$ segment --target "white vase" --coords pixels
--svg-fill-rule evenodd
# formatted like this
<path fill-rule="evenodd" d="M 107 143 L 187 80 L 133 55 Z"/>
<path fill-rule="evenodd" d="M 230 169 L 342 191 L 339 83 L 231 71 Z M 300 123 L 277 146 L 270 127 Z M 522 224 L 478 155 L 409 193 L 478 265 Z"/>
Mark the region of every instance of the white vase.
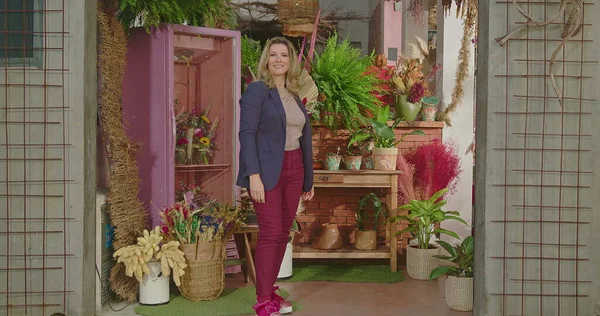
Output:
<path fill-rule="evenodd" d="M 158 305 L 167 304 L 170 298 L 169 277 L 162 274 L 161 265 L 160 261 L 152 261 L 148 263 L 149 274 L 145 274 L 139 288 L 140 304 L 143 305 Z"/>
<path fill-rule="evenodd" d="M 293 241 L 289 241 L 287 244 L 285 253 L 280 268 L 277 278 L 283 280 L 291 278 L 293 274 L 292 270 L 293 268 Z"/>

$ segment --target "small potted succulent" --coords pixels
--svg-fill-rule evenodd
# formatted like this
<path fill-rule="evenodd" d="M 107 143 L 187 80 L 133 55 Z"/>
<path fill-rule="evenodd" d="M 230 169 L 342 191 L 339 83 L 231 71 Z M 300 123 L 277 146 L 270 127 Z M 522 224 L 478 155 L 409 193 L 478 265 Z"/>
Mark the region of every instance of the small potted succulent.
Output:
<path fill-rule="evenodd" d="M 408 222 L 408 227 L 396 233 L 397 236 L 407 232 L 411 234 L 412 238 L 416 239 L 418 243 L 407 247 L 407 271 L 409 276 L 414 279 L 421 280 L 425 280 L 429 279 L 431 272 L 439 266 L 438 260 L 434 257 L 440 253 L 440 248 L 430 244 L 431 238 L 437 234 L 445 234 L 458 239 L 458 235 L 454 232 L 441 228 L 435 228 L 436 224 L 440 224 L 446 220 L 456 220 L 466 225 L 465 221 L 459 217 L 460 213 L 456 211 L 443 211 L 442 208 L 448 201 L 441 199 L 448 190 L 444 188 L 433 195 L 430 199 L 421 201 L 413 200 L 409 203 L 399 207 L 400 210 L 408 210 L 408 215 L 402 215 L 391 218 L 391 221 L 397 222 L 403 220 Z"/>
<path fill-rule="evenodd" d="M 460 245 L 452 246 L 448 243 L 443 241 L 436 241 L 441 246 L 448 252 L 449 256 L 441 255 L 435 256 L 437 258 L 451 262 L 453 265 L 444 265 L 437 268 L 430 273 L 430 280 L 433 280 L 443 275 L 447 276 L 445 287 L 446 299 L 448 306 L 452 309 L 460 311 L 472 311 L 473 307 L 473 294 L 474 240 L 471 235 L 464 239 Z"/>
<path fill-rule="evenodd" d="M 359 148 L 354 147 L 349 149 L 348 149 L 344 158 L 344 162 L 348 170 L 360 170 L 362 163 L 362 157 L 361 152 Z"/>
<path fill-rule="evenodd" d="M 325 166 L 327 170 L 339 170 L 340 165 L 342 157 L 340 154 L 340 147 L 337 147 L 337 152 L 333 153 L 334 152 L 327 153 L 325 161 Z"/>
<path fill-rule="evenodd" d="M 386 207 L 375 193 L 371 192 L 362 198 L 359 202 L 359 209 L 356 214 L 355 248 L 359 250 L 375 250 L 377 246 L 377 231 L 380 217 L 386 218 L 388 214 Z M 375 209 L 375 211 L 372 216 L 372 229 L 369 229 L 365 226 L 369 216 L 366 209 L 370 201 Z"/>

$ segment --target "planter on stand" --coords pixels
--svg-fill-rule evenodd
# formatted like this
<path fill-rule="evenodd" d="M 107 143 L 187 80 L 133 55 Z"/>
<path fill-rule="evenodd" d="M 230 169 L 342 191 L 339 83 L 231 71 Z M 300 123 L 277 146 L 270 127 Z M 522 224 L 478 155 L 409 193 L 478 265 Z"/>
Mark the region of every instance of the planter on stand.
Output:
<path fill-rule="evenodd" d="M 445 289 L 446 302 L 451 309 L 461 311 L 472 311 L 473 307 L 473 277 L 462 277 L 448 276 L 446 280 Z"/>
<path fill-rule="evenodd" d="M 139 286 L 139 299 L 141 305 L 161 305 L 169 303 L 170 298 L 169 277 L 162 274 L 161 265 L 161 261 L 152 261 L 148 263 L 149 274 L 145 274 L 142 281 Z"/>
<path fill-rule="evenodd" d="M 374 230 L 369 230 L 365 231 L 359 230 L 355 230 L 355 248 L 359 250 L 375 250 L 377 245 L 377 232 Z"/>
<path fill-rule="evenodd" d="M 332 170 L 334 171 L 339 170 L 340 165 L 341 161 L 341 156 L 327 156 L 325 160 L 325 166 L 327 170 Z"/>
<path fill-rule="evenodd" d="M 406 121 L 414 121 L 417 116 L 421 110 L 421 103 L 412 103 L 408 102 L 406 95 L 400 95 L 396 97 L 396 101 L 394 105 L 396 112 L 397 118 L 402 118 Z"/>
<path fill-rule="evenodd" d="M 398 154 L 398 148 L 373 148 L 374 170 L 396 170 L 396 162 Z"/>
<path fill-rule="evenodd" d="M 348 170 L 360 170 L 362 162 L 362 156 L 347 156 L 346 158 L 345 156 L 344 162 Z"/>
<path fill-rule="evenodd" d="M 439 255 L 441 249 L 437 247 L 428 249 L 419 249 L 417 245 L 409 245 L 407 248 L 407 271 L 410 278 L 420 280 L 429 280 L 431 272 L 439 266 L 439 260 L 433 256 Z"/>
<path fill-rule="evenodd" d="M 422 100 L 421 112 L 423 121 L 435 121 L 438 108 L 439 99 L 436 97 L 427 97 Z"/>
<path fill-rule="evenodd" d="M 374 168 L 374 161 L 372 156 L 366 156 L 368 157 L 363 157 L 362 161 L 362 165 L 361 168 L 365 170 L 373 170 Z"/>

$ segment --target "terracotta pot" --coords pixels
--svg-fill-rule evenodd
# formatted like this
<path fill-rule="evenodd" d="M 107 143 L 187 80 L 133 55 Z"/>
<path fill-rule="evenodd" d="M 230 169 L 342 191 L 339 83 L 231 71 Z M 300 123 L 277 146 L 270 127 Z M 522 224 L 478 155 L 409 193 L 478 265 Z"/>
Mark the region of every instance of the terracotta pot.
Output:
<path fill-rule="evenodd" d="M 424 121 L 435 121 L 438 108 L 439 99 L 435 97 L 428 97 L 423 99 L 421 109 L 421 113 Z"/>
<path fill-rule="evenodd" d="M 394 105 L 396 112 L 398 118 L 402 118 L 406 121 L 414 121 L 416 117 L 419 113 L 421 109 L 421 105 L 419 101 L 419 103 L 411 103 L 407 101 L 407 95 L 401 95 L 396 97 L 396 101 Z"/>
<path fill-rule="evenodd" d="M 321 228 L 320 234 L 313 242 L 312 247 L 317 249 L 326 250 L 336 250 L 342 248 L 342 240 L 341 235 L 338 229 L 337 224 L 324 223 Z"/>
<path fill-rule="evenodd" d="M 440 254 L 440 248 L 424 249 L 419 249 L 417 245 L 409 245 L 407 248 L 407 270 L 409 277 L 419 280 L 429 280 L 429 277 L 432 271 L 439 266 L 439 260 L 433 256 Z"/>
<path fill-rule="evenodd" d="M 355 233 L 355 248 L 359 250 L 375 250 L 377 245 L 376 246 L 377 236 L 377 232 L 373 230 L 366 231 L 356 230 Z"/>
<path fill-rule="evenodd" d="M 327 156 L 325 162 L 325 166 L 327 170 L 339 170 L 340 165 L 341 161 L 341 156 Z"/>
<path fill-rule="evenodd" d="M 374 170 L 396 170 L 396 162 L 398 154 L 398 148 L 373 148 Z"/>
<path fill-rule="evenodd" d="M 473 277 L 460 277 L 448 276 L 446 280 L 445 289 L 446 302 L 451 309 L 461 311 L 472 311 L 473 307 Z"/>
<path fill-rule="evenodd" d="M 362 156 L 347 156 L 346 158 L 345 156 L 344 162 L 348 170 L 360 170 L 360 169 L 362 162 Z"/>

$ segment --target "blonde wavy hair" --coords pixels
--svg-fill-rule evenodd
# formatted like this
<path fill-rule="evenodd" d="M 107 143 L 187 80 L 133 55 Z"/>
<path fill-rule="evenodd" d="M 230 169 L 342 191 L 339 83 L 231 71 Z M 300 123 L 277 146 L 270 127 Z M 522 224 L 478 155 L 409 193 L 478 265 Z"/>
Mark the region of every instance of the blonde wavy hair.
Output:
<path fill-rule="evenodd" d="M 257 80 L 263 81 L 271 88 L 275 88 L 275 83 L 273 77 L 268 68 L 269 55 L 271 45 L 276 44 L 283 44 L 287 47 L 289 55 L 289 68 L 286 77 L 286 87 L 291 93 L 297 94 L 300 89 L 299 79 L 301 74 L 300 62 L 298 62 L 296 50 L 290 41 L 282 37 L 275 37 L 268 40 L 262 52 L 258 65 L 258 69 Z"/>

